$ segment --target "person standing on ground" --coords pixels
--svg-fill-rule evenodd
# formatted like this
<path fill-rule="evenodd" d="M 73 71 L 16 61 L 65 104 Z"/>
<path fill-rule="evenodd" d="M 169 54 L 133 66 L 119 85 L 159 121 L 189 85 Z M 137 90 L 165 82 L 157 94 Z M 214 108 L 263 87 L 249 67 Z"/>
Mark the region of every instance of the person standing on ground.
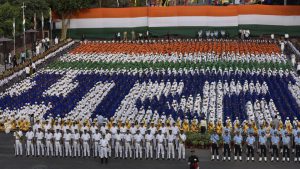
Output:
<path fill-rule="evenodd" d="M 216 131 L 217 130 L 214 130 L 212 135 L 210 136 L 210 140 L 212 144 L 212 155 L 211 160 L 213 160 L 215 159 L 214 156 L 216 152 L 216 157 L 218 161 L 219 159 L 219 155 L 218 146 L 219 136 Z"/>
<path fill-rule="evenodd" d="M 31 76 L 30 75 L 30 69 L 29 65 L 25 67 L 26 78 L 27 77 Z"/>

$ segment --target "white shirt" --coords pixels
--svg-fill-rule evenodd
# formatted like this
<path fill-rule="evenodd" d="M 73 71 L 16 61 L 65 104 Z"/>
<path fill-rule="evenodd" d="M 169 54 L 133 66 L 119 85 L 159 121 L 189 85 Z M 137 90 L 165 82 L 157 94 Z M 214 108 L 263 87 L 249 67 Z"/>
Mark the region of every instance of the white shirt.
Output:
<path fill-rule="evenodd" d="M 59 131 L 58 133 L 54 133 L 55 142 L 56 141 L 60 141 L 62 137 L 62 135 Z"/>
<path fill-rule="evenodd" d="M 145 140 L 148 142 L 152 141 L 154 138 L 155 137 L 151 134 L 146 134 L 145 136 Z"/>
<path fill-rule="evenodd" d="M 66 133 L 65 135 L 64 133 L 64 137 L 65 141 L 70 141 L 72 137 L 72 134 L 70 133 Z"/>
<path fill-rule="evenodd" d="M 203 127 L 207 127 L 207 123 L 206 120 L 201 120 L 200 122 L 200 126 Z"/>
<path fill-rule="evenodd" d="M 17 131 L 14 133 L 14 137 L 17 139 L 15 140 L 18 140 L 23 136 L 23 132 L 21 131 Z"/>
<path fill-rule="evenodd" d="M 102 126 L 101 125 L 100 130 L 102 133 L 106 133 L 106 129 L 108 129 L 107 126 Z"/>
<path fill-rule="evenodd" d="M 33 131 L 28 131 L 25 135 L 27 139 L 28 140 L 32 140 L 34 138 L 34 134 Z"/>
<path fill-rule="evenodd" d="M 84 133 L 83 135 L 82 133 L 81 139 L 86 142 L 90 139 L 90 135 L 88 133 Z"/>
<path fill-rule="evenodd" d="M 131 142 L 132 140 L 132 135 L 130 134 L 126 134 L 125 133 L 124 138 L 126 142 Z"/>
<path fill-rule="evenodd" d="M 140 143 L 142 141 L 143 137 L 141 134 L 136 134 L 134 137 L 135 142 Z"/>
<path fill-rule="evenodd" d="M 101 147 L 107 147 L 108 145 L 108 141 L 105 139 L 101 139 L 100 141 Z"/>
<path fill-rule="evenodd" d="M 130 127 L 130 133 L 134 135 L 135 134 L 136 134 L 137 129 L 134 125 L 133 127 Z"/>
<path fill-rule="evenodd" d="M 32 68 L 35 69 L 36 67 L 35 63 L 32 63 Z"/>
<path fill-rule="evenodd" d="M 87 126 L 83 126 L 81 129 L 81 132 L 84 132 L 84 130 L 89 131 L 89 128 Z"/>
<path fill-rule="evenodd" d="M 80 134 L 79 133 L 75 133 L 72 135 L 73 141 L 78 141 L 80 138 Z"/>
<path fill-rule="evenodd" d="M 111 127 L 110 131 L 112 135 L 115 135 L 117 132 L 117 127 L 113 126 L 114 127 Z"/>
<path fill-rule="evenodd" d="M 34 124 L 33 128 L 33 132 L 37 132 L 39 128 L 42 128 L 40 124 L 36 123 L 37 124 Z"/>
<path fill-rule="evenodd" d="M 24 68 L 26 69 L 25 70 L 26 74 L 29 74 L 30 72 L 30 68 L 28 66 Z"/>
<path fill-rule="evenodd" d="M 126 127 L 120 127 L 120 132 L 124 134 L 125 132 L 126 134 L 127 128 Z"/>
<path fill-rule="evenodd" d="M 55 38 L 55 44 L 58 44 L 58 38 Z"/>
<path fill-rule="evenodd" d="M 179 140 L 181 139 L 183 143 L 184 142 L 186 141 L 186 135 L 184 134 L 179 134 L 180 139 Z M 180 144 L 180 141 L 179 142 Z"/>
<path fill-rule="evenodd" d="M 163 143 L 163 142 L 165 138 L 166 137 L 162 134 L 157 134 L 156 138 L 158 141 L 158 143 Z"/>
<path fill-rule="evenodd" d="M 164 126 L 160 128 L 160 129 L 163 135 L 164 134 L 167 132 L 167 128 Z"/>
<path fill-rule="evenodd" d="M 99 128 L 96 126 L 92 126 L 90 129 L 93 134 L 97 131 L 95 130 Z"/>
<path fill-rule="evenodd" d="M 111 135 L 110 133 L 106 133 L 105 135 L 105 139 L 108 141 L 110 141 L 112 136 Z"/>
<path fill-rule="evenodd" d="M 146 131 L 146 127 L 142 126 L 144 127 L 139 127 L 140 133 L 143 135 L 145 135 Z"/>
<path fill-rule="evenodd" d="M 156 127 L 150 127 L 149 130 L 150 128 L 150 133 L 153 135 L 156 133 L 157 129 Z"/>
<path fill-rule="evenodd" d="M 66 125 L 67 126 L 63 126 L 62 128 L 64 133 L 66 133 L 68 128 L 69 130 L 70 128 L 70 127 Z"/>
<path fill-rule="evenodd" d="M 116 134 L 115 137 L 116 141 L 121 141 L 122 139 L 122 135 L 120 134 Z"/>
<path fill-rule="evenodd" d="M 71 132 L 74 133 L 75 133 L 75 129 L 77 129 L 77 131 L 79 131 L 78 128 L 79 129 L 78 125 L 74 125 L 74 127 L 72 124 L 71 128 Z"/>
<path fill-rule="evenodd" d="M 94 133 L 92 137 L 94 141 L 100 141 L 100 140 L 102 137 L 100 133 L 95 133 L 95 135 Z"/>
<path fill-rule="evenodd" d="M 59 125 L 54 125 L 54 131 L 58 130 L 57 129 L 61 130 L 61 126 L 58 124 Z"/>
<path fill-rule="evenodd" d="M 172 126 L 171 129 L 172 129 L 172 133 L 175 135 L 177 135 L 179 131 L 179 128 L 176 126 Z"/>
<path fill-rule="evenodd" d="M 36 136 L 37 140 L 42 140 L 44 137 L 44 133 L 43 132 L 40 132 L 36 133 Z"/>
<path fill-rule="evenodd" d="M 45 135 L 46 141 L 50 141 L 53 137 L 53 134 L 51 133 L 46 133 Z"/>
<path fill-rule="evenodd" d="M 173 143 L 174 139 L 175 141 L 175 137 L 172 133 L 172 135 L 168 135 L 167 138 L 167 139 L 169 143 Z"/>
<path fill-rule="evenodd" d="M 51 124 L 48 124 L 44 126 L 45 132 L 46 132 L 52 128 Z"/>

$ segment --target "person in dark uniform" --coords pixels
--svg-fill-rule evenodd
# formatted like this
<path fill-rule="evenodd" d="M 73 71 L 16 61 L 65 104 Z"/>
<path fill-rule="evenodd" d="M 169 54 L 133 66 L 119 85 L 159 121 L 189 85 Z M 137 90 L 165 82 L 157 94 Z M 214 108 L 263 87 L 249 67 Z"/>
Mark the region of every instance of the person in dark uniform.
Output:
<path fill-rule="evenodd" d="M 215 131 L 214 129 L 213 134 L 211 134 L 210 139 L 212 146 L 212 155 L 211 160 L 212 160 L 216 159 L 214 157 L 215 153 L 216 155 L 217 160 L 219 160 L 219 153 L 218 149 L 219 149 L 218 145 L 219 139 L 220 139 L 218 134 L 216 133 L 216 129 Z"/>
<path fill-rule="evenodd" d="M 199 169 L 199 161 L 198 157 L 193 153 L 196 151 L 192 150 L 191 151 L 191 155 L 188 159 L 188 164 L 190 167 L 190 169 Z"/>

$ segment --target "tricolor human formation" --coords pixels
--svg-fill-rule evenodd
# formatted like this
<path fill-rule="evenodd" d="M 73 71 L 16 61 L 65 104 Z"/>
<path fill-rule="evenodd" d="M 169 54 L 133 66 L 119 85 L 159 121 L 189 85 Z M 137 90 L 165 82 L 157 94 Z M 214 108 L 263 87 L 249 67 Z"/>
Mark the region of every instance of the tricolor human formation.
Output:
<path fill-rule="evenodd" d="M 100 125 L 105 125 L 114 140 L 116 133 L 111 131 L 112 124 L 117 124 L 120 128 L 124 124 L 130 131 L 132 123 L 138 130 L 140 125 L 146 127 L 145 132 L 153 125 L 158 133 L 161 128 L 166 128 L 163 132 L 163 140 L 168 140 L 168 136 L 174 135 L 174 140 L 178 141 L 180 129 L 184 132 L 215 131 L 217 135 L 226 135 L 225 130 L 232 135 L 241 130 L 241 134 L 250 135 L 261 135 L 260 129 L 269 134 L 274 125 L 274 119 L 278 120 L 276 127 L 277 132 L 286 131 L 292 138 L 290 143 L 297 147 L 296 140 L 300 125 L 298 121 L 300 97 L 299 92 L 299 78 L 293 70 L 292 65 L 284 53 L 284 45 L 280 48 L 278 42 L 262 40 L 213 40 L 191 39 L 183 40 L 178 39 L 174 40 L 142 40 L 129 42 L 109 41 L 87 41 L 73 45 L 73 49 L 62 55 L 57 61 L 16 85 L 9 88 L 0 95 L 1 129 L 7 132 L 14 130 L 18 127 L 24 132 L 30 129 L 30 115 L 39 120 L 41 130 L 46 130 L 42 126 L 49 122 L 53 129 L 53 124 L 72 126 L 78 126 L 78 132 L 85 126 L 92 126 L 93 121 L 97 119 Z M 178 130 L 175 134 L 170 133 L 172 126 L 176 126 Z M 153 131 L 154 140 L 159 141 L 158 134 Z M 117 143 L 109 141 L 110 146 L 115 147 Z M 155 150 L 159 151 L 163 149 L 155 144 Z M 125 134 L 128 130 L 123 130 L 120 134 Z M 174 142 L 174 146 L 178 148 L 178 143 Z M 122 137 L 125 146 L 126 138 Z M 249 128 L 254 130 L 249 133 Z M 38 132 L 32 132 L 34 136 Z M 146 133 L 142 133 L 144 139 Z M 135 133 L 131 133 L 134 138 Z M 118 148 L 114 151 L 119 152 Z"/>

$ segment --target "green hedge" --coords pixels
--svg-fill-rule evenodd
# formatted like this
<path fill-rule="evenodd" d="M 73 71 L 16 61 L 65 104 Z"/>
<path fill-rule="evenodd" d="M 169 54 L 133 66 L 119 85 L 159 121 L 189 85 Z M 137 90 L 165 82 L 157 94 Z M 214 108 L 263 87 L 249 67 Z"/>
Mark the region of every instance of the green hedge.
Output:
<path fill-rule="evenodd" d="M 208 148 L 210 144 L 210 134 L 208 133 L 203 134 L 199 133 L 192 132 L 188 132 L 187 134 L 186 132 L 187 138 L 186 143 L 187 147 L 200 148 Z"/>
<path fill-rule="evenodd" d="M 279 70 L 281 67 L 283 70 L 287 69 L 291 70 L 293 65 L 289 62 L 285 63 L 287 64 L 281 63 L 271 63 L 265 62 L 261 63 L 255 62 L 246 63 L 238 62 L 218 61 L 214 62 L 200 62 L 196 63 L 192 62 L 171 63 L 167 62 L 147 63 L 139 62 L 134 63 L 108 62 L 82 62 L 84 61 L 68 62 L 57 61 L 48 66 L 48 68 L 57 69 L 71 68 L 72 69 L 102 69 L 100 68 L 107 69 L 118 69 L 116 68 L 123 69 L 121 68 L 130 69 L 142 69 L 151 68 L 155 70 L 164 68 L 165 69 L 169 68 L 173 69 L 173 68 L 177 69 L 182 68 L 197 68 L 195 67 L 206 69 L 215 67 L 217 71 L 219 68 L 223 69 L 232 67 L 234 71 L 237 68 L 241 69 L 242 68 L 245 70 L 249 68 L 251 70 L 261 68 L 259 69 L 265 68 L 265 70 L 271 69 L 272 70 Z"/>

